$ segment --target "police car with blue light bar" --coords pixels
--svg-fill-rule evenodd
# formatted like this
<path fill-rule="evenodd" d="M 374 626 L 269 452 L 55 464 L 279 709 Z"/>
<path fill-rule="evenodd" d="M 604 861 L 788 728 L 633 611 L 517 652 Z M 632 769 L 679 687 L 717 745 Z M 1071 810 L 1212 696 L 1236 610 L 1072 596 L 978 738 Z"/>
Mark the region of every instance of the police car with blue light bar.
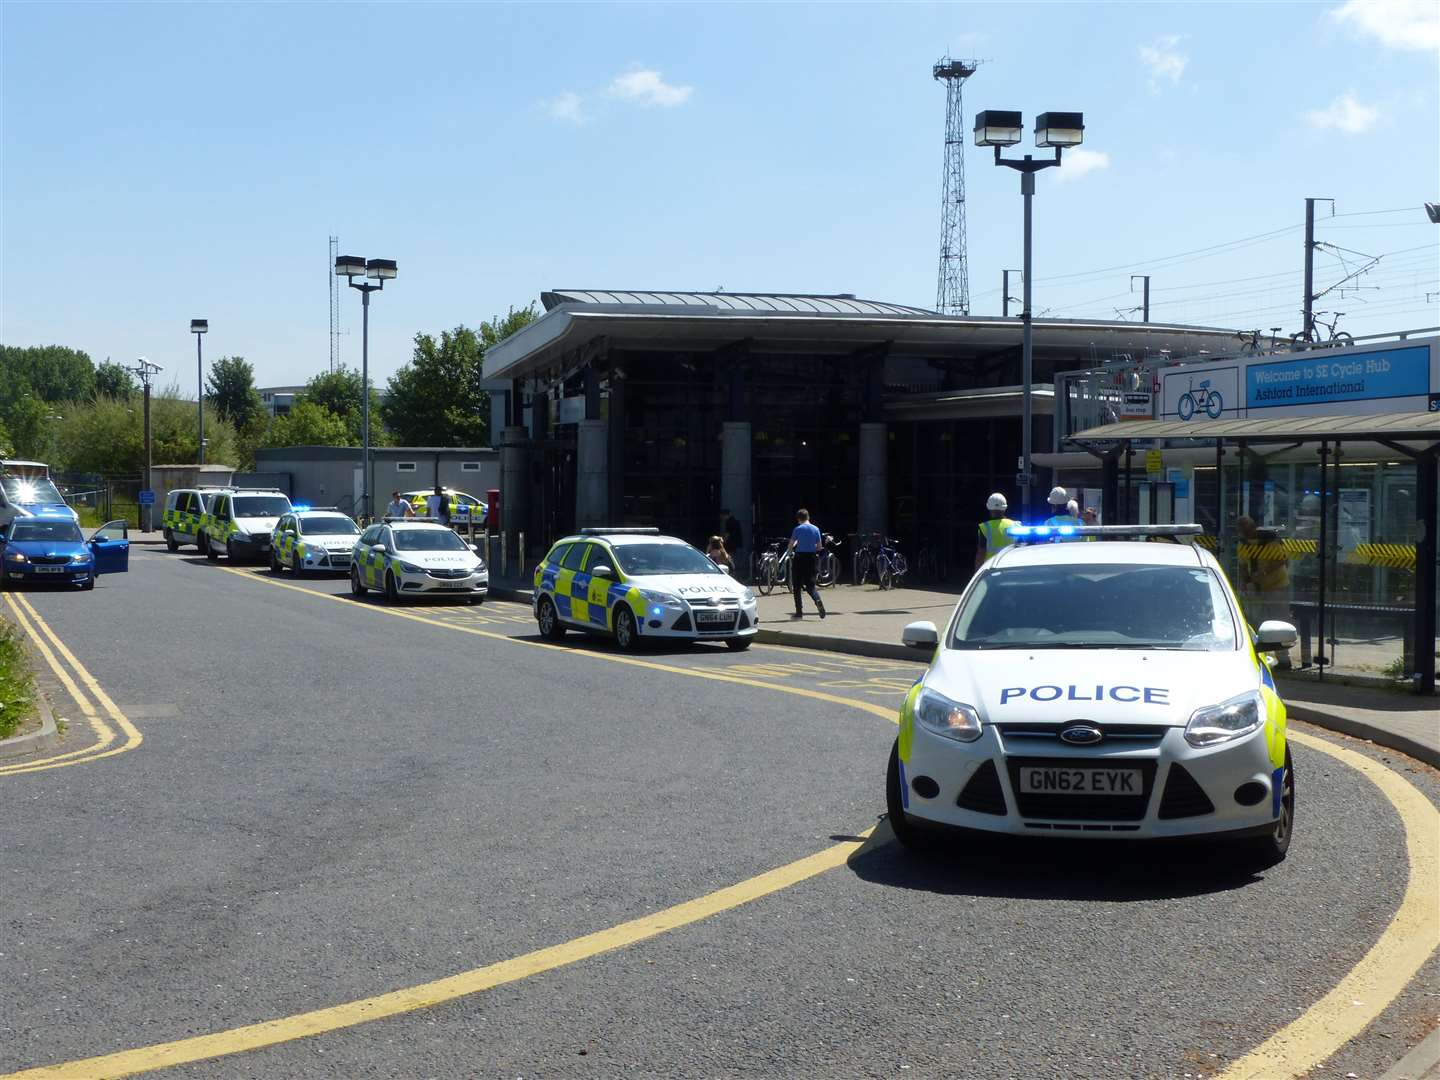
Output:
<path fill-rule="evenodd" d="M 911 623 L 904 631 L 904 644 L 933 653 L 931 665 L 903 702 L 887 778 L 888 819 L 902 844 L 916 846 L 932 828 L 1022 835 L 1103 839 L 1214 836 L 1240 841 L 1263 862 L 1279 861 L 1288 851 L 1293 824 L 1294 773 L 1286 738 L 1286 715 L 1265 655 L 1293 645 L 1297 634 L 1290 624 L 1269 621 L 1252 631 L 1217 560 L 1187 539 L 1202 531 L 1195 525 L 1170 526 L 1016 526 L 1010 533 L 1016 542 L 997 553 L 969 583 L 943 633 L 929 622 Z"/>

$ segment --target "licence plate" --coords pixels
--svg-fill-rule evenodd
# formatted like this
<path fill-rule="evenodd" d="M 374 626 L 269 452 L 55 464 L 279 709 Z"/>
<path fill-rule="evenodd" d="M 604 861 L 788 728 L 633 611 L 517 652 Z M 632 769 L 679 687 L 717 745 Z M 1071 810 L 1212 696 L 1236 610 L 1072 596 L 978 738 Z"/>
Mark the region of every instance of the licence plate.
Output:
<path fill-rule="evenodd" d="M 694 614 L 697 624 L 723 624 L 733 622 L 735 617 L 733 612 L 696 610 Z"/>
<path fill-rule="evenodd" d="M 1026 794 L 1081 794 L 1141 796 L 1144 792 L 1141 770 L 1124 768 L 1030 766 L 1020 768 L 1020 791 Z"/>
<path fill-rule="evenodd" d="M 72 568 L 64 565 L 35 565 L 33 568 L 36 573 L 68 573 Z"/>
<path fill-rule="evenodd" d="M 453 582 L 449 583 L 443 583 L 437 586 L 440 590 L 458 591 L 463 590 L 467 590 L 471 587 L 467 583 L 461 582 Z"/>

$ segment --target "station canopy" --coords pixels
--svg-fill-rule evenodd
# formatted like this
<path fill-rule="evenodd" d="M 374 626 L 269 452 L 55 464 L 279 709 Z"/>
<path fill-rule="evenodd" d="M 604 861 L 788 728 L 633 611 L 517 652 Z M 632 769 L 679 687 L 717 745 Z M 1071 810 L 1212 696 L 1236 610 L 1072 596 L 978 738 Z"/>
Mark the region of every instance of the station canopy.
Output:
<path fill-rule="evenodd" d="M 1065 442 L 1081 446 L 1101 448 L 1128 441 L 1149 440 L 1223 440 L 1227 442 L 1282 442 L 1357 441 L 1387 442 L 1406 441 L 1432 442 L 1440 439 L 1440 412 L 1398 412 L 1354 415 L 1289 416 L 1280 418 L 1216 420 L 1210 421 L 1150 420 L 1126 421 L 1091 428 L 1066 437 Z"/>

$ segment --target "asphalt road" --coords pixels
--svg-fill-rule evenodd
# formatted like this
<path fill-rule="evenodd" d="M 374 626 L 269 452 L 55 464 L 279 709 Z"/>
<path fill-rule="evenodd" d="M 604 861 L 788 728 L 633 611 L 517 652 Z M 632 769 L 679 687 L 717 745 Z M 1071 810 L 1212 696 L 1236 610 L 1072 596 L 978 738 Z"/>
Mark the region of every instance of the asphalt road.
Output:
<path fill-rule="evenodd" d="M 1301 817 L 1289 860 L 1260 874 L 1230 871 L 1214 849 L 1032 843 L 906 857 L 877 823 L 893 723 L 842 698 L 892 712 L 919 666 L 756 646 L 742 656 L 713 645 L 643 655 L 638 666 L 594 640 L 547 647 L 521 605 L 404 604 L 405 617 L 348 596 L 344 580 L 299 581 L 180 554 L 136 550 L 129 576 L 103 579 L 95 593 L 27 592 L 23 596 L 145 737 L 134 750 L 41 771 L 0 774 L 0 1071 L 61 1062 L 269 1021 L 440 979 L 608 929 L 848 842 L 833 868 L 662 934 L 423 1009 L 170 1069 L 172 1076 L 763 1076 L 1198 1077 L 1218 1070 L 1319 1000 L 1369 950 L 1396 911 L 1408 879 L 1401 818 L 1371 782 L 1327 754 L 1296 748 Z M 1402 1054 L 1436 1010 L 1436 964 L 1327 1067 L 1371 1077 Z M 67 691 L 47 674 L 73 752 L 92 736 Z M 1412 765 L 1405 777 L 1435 799 L 1435 774 Z"/>

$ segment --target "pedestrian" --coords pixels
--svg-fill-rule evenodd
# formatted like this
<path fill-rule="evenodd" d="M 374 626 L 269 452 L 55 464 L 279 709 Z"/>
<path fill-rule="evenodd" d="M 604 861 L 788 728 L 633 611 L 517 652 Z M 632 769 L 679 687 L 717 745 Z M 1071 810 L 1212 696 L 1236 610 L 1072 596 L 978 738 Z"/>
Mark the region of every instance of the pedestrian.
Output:
<path fill-rule="evenodd" d="M 990 519 L 980 523 L 975 565 L 977 570 L 994 554 L 1014 542 L 1008 531 L 1019 523 L 1007 517 L 1008 504 L 1004 495 L 997 492 L 988 497 L 986 504 Z"/>
<path fill-rule="evenodd" d="M 1257 630 L 1266 620 L 1286 621 L 1291 615 L 1291 587 L 1286 550 L 1273 529 L 1260 529 L 1251 517 L 1243 515 L 1235 521 L 1239 538 L 1238 557 L 1241 585 L 1241 607 L 1248 621 Z M 1293 666 L 1290 649 L 1275 651 L 1276 669 L 1288 670 Z"/>
<path fill-rule="evenodd" d="M 414 510 L 410 503 L 402 497 L 398 490 L 392 492 L 392 498 L 385 511 L 385 516 L 392 518 L 406 518 L 414 516 Z"/>
<path fill-rule="evenodd" d="M 427 501 L 429 515 L 448 527 L 450 523 L 450 500 L 446 495 L 442 486 L 437 484 L 432 494 Z"/>
<path fill-rule="evenodd" d="M 712 535 L 709 539 L 706 552 L 707 556 L 718 566 L 734 574 L 734 560 L 727 550 L 723 538 L 718 535 Z"/>
<path fill-rule="evenodd" d="M 737 569 L 742 565 L 743 531 L 740 523 L 732 514 L 729 508 L 722 508 L 719 513 L 720 523 L 720 534 L 724 539 L 724 546 L 733 561 L 733 567 Z"/>
<path fill-rule="evenodd" d="M 803 617 L 802 602 L 802 590 L 809 594 L 817 609 L 821 619 L 826 618 L 827 613 L 816 586 L 816 577 L 819 553 L 823 550 L 823 538 L 819 529 L 811 523 L 808 510 L 801 508 L 796 513 L 797 524 L 792 533 L 787 549 L 791 554 L 791 579 L 795 610 L 792 618 L 798 619 Z"/>
<path fill-rule="evenodd" d="M 1087 526 L 1098 526 L 1100 523 L 1098 510 L 1094 507 L 1086 507 L 1081 515 L 1082 519 L 1082 525 Z M 1086 541 L 1091 542 L 1096 541 L 1097 537 L 1092 535 L 1084 537 Z"/>
<path fill-rule="evenodd" d="M 1081 523 L 1078 513 L 1078 504 L 1069 498 L 1068 492 L 1063 487 L 1055 486 L 1046 500 L 1052 508 L 1052 515 L 1045 520 L 1045 525 L 1053 527 L 1064 525 L 1077 525 Z"/>

